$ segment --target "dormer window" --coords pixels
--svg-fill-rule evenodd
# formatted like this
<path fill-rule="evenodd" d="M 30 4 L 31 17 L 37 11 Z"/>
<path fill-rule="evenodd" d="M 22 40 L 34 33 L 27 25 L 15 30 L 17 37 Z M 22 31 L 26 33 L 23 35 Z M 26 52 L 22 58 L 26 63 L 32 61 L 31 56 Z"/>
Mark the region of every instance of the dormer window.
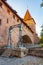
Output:
<path fill-rule="evenodd" d="M 0 20 L 0 27 L 2 23 L 1 20 L 0 18 Z"/>
<path fill-rule="evenodd" d="M 0 1 L 0 6 L 2 9 L 2 3 Z"/>

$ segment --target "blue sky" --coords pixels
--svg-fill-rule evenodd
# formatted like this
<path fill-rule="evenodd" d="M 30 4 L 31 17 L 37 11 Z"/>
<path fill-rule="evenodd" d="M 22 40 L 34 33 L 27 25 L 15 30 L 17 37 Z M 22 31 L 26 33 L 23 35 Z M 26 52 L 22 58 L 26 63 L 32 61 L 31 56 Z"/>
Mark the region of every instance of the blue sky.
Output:
<path fill-rule="evenodd" d="M 18 14 L 20 15 L 20 17 L 22 17 L 23 18 L 25 14 L 25 12 L 26 12 L 27 8 L 28 8 L 29 11 L 32 17 L 33 17 L 36 23 L 36 31 L 38 33 L 38 35 L 40 35 L 41 26 L 43 24 L 43 8 L 40 7 L 40 5 L 42 1 L 41 0 L 7 0 L 10 5 L 12 8 L 17 11 Z M 28 6 L 28 7 L 27 7 Z"/>

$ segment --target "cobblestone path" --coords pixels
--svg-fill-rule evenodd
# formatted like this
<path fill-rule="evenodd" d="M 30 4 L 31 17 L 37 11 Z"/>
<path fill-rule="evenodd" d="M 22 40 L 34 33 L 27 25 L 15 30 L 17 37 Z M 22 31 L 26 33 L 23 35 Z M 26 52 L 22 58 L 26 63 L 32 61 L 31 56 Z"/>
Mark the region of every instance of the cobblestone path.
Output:
<path fill-rule="evenodd" d="M 43 58 L 36 57 L 32 56 L 25 56 L 27 57 L 19 58 L 15 58 L 17 57 L 12 58 L 8 58 L 0 57 L 0 65 L 43 65 Z"/>

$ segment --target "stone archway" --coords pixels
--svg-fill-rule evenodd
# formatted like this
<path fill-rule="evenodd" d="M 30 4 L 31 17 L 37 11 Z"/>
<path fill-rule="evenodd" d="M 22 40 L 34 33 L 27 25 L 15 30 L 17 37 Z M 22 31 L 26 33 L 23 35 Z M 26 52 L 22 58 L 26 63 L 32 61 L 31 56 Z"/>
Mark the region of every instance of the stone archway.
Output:
<path fill-rule="evenodd" d="M 23 43 L 31 43 L 32 45 L 32 42 L 29 36 L 27 35 L 23 35 L 25 36 L 22 36 Z"/>

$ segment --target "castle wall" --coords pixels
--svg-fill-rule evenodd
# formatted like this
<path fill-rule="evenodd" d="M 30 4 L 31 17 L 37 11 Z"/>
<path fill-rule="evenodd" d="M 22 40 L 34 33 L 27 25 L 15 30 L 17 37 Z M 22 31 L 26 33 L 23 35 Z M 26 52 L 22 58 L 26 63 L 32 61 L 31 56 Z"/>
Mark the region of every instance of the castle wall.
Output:
<path fill-rule="evenodd" d="M 9 39 L 8 41 L 9 37 L 9 28 L 10 26 L 20 24 L 22 21 L 10 10 L 7 6 L 6 7 L 4 3 L 2 3 L 2 7 L 0 7 L 0 46 L 5 45 L 9 43 Z M 15 28 L 12 30 L 11 37 L 12 40 L 11 40 L 13 48 L 15 46 L 16 46 L 19 40 L 19 28 Z M 22 23 L 22 36 L 27 35 L 28 35 L 32 42 L 33 44 L 34 42 L 34 35 L 28 27 L 26 27 L 26 25 Z M 34 31 L 36 30 L 34 29 L 33 29 Z"/>
<path fill-rule="evenodd" d="M 10 14 L 7 12 L 7 10 L 5 10 L 5 8 L 2 7 L 2 8 L 0 7 L 0 19 L 1 21 L 0 22 L 2 23 L 0 24 L 0 45 L 3 45 L 8 43 L 9 28 L 10 26 L 18 24 L 18 22 L 17 22 L 17 17 L 15 16 L 15 18 L 13 18 L 13 13 L 11 11 Z M 13 38 L 12 43 L 15 38 L 15 43 L 13 43 L 14 45 L 16 42 L 18 42 L 18 36 L 17 35 L 18 33 L 14 34 L 14 31 L 12 32 L 14 35 L 12 35 L 12 38 Z M 18 29 L 16 28 L 15 31 L 18 32 Z M 19 23 L 21 22 L 19 21 Z M 7 9 L 7 8 L 6 8 Z"/>

